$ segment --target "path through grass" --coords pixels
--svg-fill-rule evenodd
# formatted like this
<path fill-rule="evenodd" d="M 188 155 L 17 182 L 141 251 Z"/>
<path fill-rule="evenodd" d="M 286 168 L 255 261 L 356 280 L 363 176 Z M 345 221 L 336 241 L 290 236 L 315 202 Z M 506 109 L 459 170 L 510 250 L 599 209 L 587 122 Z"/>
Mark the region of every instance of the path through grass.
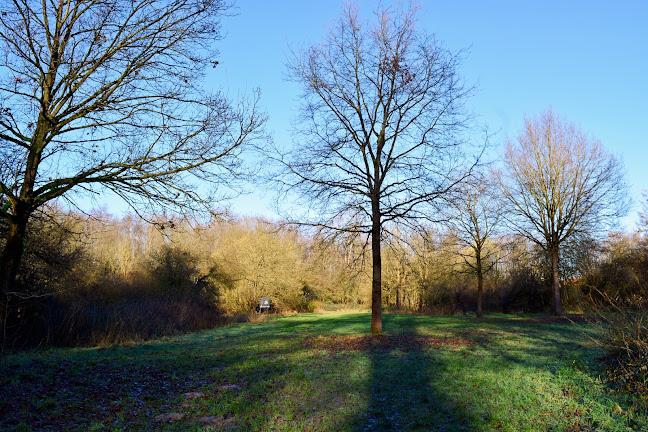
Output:
<path fill-rule="evenodd" d="M 5 355 L 0 366 L 0 430 L 129 430 L 424 431 L 607 431 L 648 430 L 646 416 L 633 408 L 633 399 L 609 389 L 598 376 L 595 350 L 587 335 L 596 337 L 596 329 L 587 324 L 575 324 L 537 317 L 501 316 L 478 320 L 466 317 L 427 317 L 408 315 L 385 315 L 384 320 L 385 336 L 366 336 L 371 316 L 360 313 L 309 314 L 280 318 L 257 324 L 246 324 L 122 347 L 49 350 Z"/>

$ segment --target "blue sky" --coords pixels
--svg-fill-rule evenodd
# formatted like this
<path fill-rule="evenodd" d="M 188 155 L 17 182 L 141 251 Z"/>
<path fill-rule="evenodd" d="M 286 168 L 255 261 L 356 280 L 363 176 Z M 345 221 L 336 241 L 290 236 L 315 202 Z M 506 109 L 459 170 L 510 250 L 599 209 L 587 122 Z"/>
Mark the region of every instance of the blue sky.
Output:
<path fill-rule="evenodd" d="M 492 141 L 501 145 L 507 136 L 514 137 L 522 126 L 525 113 L 536 114 L 550 106 L 558 113 L 579 124 L 583 129 L 601 140 L 607 149 L 623 157 L 633 198 L 638 201 L 642 191 L 648 188 L 648 1 L 476 1 L 423 1 L 420 29 L 433 34 L 451 50 L 469 48 L 469 53 L 460 70 L 468 82 L 478 83 L 478 90 L 469 102 L 470 107 L 492 131 L 498 132 Z M 328 25 L 340 14 L 342 1 L 237 0 L 237 16 L 223 19 L 225 39 L 219 43 L 220 65 L 208 74 L 206 86 L 227 89 L 232 97 L 256 87 L 262 89 L 262 104 L 270 116 L 268 127 L 278 145 L 290 145 L 290 120 L 294 113 L 298 92 L 296 85 L 284 80 L 286 58 L 290 46 L 319 42 Z M 239 214 L 272 216 L 271 196 L 263 197 L 257 192 L 232 202 L 232 209 Z M 369 16 L 377 1 L 360 1 L 361 14 Z M 624 221 L 627 228 L 634 228 L 636 209 Z"/>

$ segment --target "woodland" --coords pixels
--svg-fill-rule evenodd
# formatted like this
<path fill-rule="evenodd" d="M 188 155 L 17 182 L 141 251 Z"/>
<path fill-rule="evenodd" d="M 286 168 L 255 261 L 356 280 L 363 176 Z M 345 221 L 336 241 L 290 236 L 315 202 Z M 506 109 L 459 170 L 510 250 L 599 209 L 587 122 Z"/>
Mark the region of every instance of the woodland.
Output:
<path fill-rule="evenodd" d="M 344 309 L 363 310 L 370 307 L 371 277 L 366 240 L 346 234 L 332 238 L 304 233 L 291 225 L 254 218 L 221 218 L 202 224 L 184 219 L 161 219 L 152 224 L 135 215 L 121 218 L 99 212 L 89 215 L 49 208 L 46 216 L 35 219 L 28 233 L 21 277 L 26 290 L 10 299 L 11 314 L 7 315 L 7 342 L 13 346 L 41 344 L 65 345 L 114 343 L 221 325 L 232 319 L 246 321 L 259 315 L 258 306 L 260 296 L 271 297 L 272 313 L 319 312 Z M 430 227 L 389 239 L 383 252 L 383 308 L 388 311 L 444 315 L 477 315 L 477 280 L 472 252 L 450 232 Z M 568 313 L 594 313 L 619 306 L 642 307 L 648 276 L 648 243 L 641 230 L 633 233 L 611 232 L 599 241 L 581 238 L 566 245 L 560 261 L 562 305 Z M 484 246 L 483 313 L 548 313 L 551 309 L 551 261 L 545 251 L 524 237 L 506 234 L 490 237 Z"/>
<path fill-rule="evenodd" d="M 15 0 L 0 15 L 3 49 L 0 118 L 0 326 L 3 346 L 92 343 L 124 337 L 146 338 L 164 333 L 209 327 L 234 316 L 254 316 L 260 296 L 272 298 L 272 313 L 287 313 L 343 307 L 371 307 L 371 333 L 382 333 L 382 309 L 437 314 L 500 312 L 586 312 L 608 301 L 610 307 L 643 302 L 646 285 L 646 199 L 636 232 L 613 230 L 632 207 L 622 161 L 589 132 L 551 109 L 527 115 L 516 136 L 507 137 L 497 155 L 491 137 L 467 106 L 474 87 L 461 76 L 462 51 L 452 51 L 419 26 L 420 5 L 378 6 L 373 19 L 362 18 L 356 5 L 345 6 L 320 43 L 289 50 L 286 77 L 301 88 L 291 147 L 277 147 L 266 129 L 268 114 L 259 107 L 260 90 L 236 100 L 219 91 L 206 92 L 201 80 L 206 68 L 216 68 L 222 19 L 233 6 L 223 0 L 118 3 L 61 1 L 49 3 Z M 227 198 L 248 188 L 274 190 L 279 217 L 267 220 L 233 214 L 226 209 Z M 78 205 L 84 199 L 99 203 L 105 194 L 123 199 L 133 211 L 125 217 Z M 264 163 L 253 167 L 251 154 Z"/>
<path fill-rule="evenodd" d="M 353 366 L 375 371 L 358 377 L 358 383 L 378 389 L 355 395 L 369 406 L 363 415 L 344 411 L 344 421 L 336 426 L 334 410 L 320 418 L 327 429 L 390 430 L 390 422 L 403 422 L 405 430 L 446 420 L 453 430 L 518 430 L 530 418 L 508 418 L 504 411 L 469 400 L 444 387 L 447 409 L 439 418 L 386 416 L 393 398 L 404 411 L 409 404 L 375 382 L 388 378 L 380 365 L 402 372 L 392 353 L 481 393 L 457 369 L 461 355 L 479 370 L 478 352 L 498 371 L 500 358 L 543 373 L 538 357 L 552 362 L 544 385 L 560 402 L 549 399 L 548 412 L 562 412 L 564 399 L 574 400 L 570 417 L 557 420 L 557 430 L 592 430 L 602 423 L 616 431 L 645 422 L 645 406 L 637 401 L 648 393 L 648 191 L 642 196 L 637 227 L 619 231 L 619 220 L 633 210 L 622 160 L 597 138 L 551 108 L 527 115 L 517 134 L 497 142 L 467 106 L 475 89 L 460 73 L 465 51 L 453 51 L 417 25 L 421 7 L 414 3 L 378 5 L 371 19 L 364 19 L 356 5 L 346 5 L 318 43 L 288 50 L 287 79 L 300 85 L 291 147 L 276 146 L 268 129 L 260 89 L 235 99 L 222 90 L 207 91 L 201 80 L 207 68 L 217 68 L 221 23 L 233 6 L 225 0 L 44 1 L 14 0 L 3 4 L 0 16 L 0 347 L 4 357 L 0 407 L 15 413 L 0 419 L 0 426 L 45 428 L 36 414 L 52 407 L 84 411 L 57 400 L 10 400 L 7 392 L 28 380 L 47 393 L 63 375 L 42 372 L 43 364 L 67 364 L 58 351 L 22 355 L 23 350 L 39 347 L 111 347 L 119 353 L 111 362 L 134 370 L 147 367 L 139 350 L 153 349 L 166 383 L 174 380 L 162 363 L 173 357 L 189 381 L 219 394 L 227 402 L 204 410 L 223 411 L 213 425 L 264 430 L 255 414 L 224 395 L 228 390 L 245 388 L 258 404 L 275 383 L 259 378 L 269 388 L 246 387 L 249 382 L 225 382 L 219 366 L 238 376 L 245 348 L 279 376 L 279 350 L 295 355 L 294 368 L 278 381 L 301 383 L 314 356 L 331 351 Z M 227 210 L 227 198 L 253 188 L 274 192 L 278 217 L 250 217 Z M 140 410 L 138 398 L 128 393 L 129 415 L 103 418 L 95 427 L 166 424 L 185 417 L 154 417 Z M 270 421 L 276 430 L 310 430 L 295 395 L 295 417 Z M 124 200 L 131 212 L 117 216 L 101 205 L 83 206 L 105 196 Z M 78 424 L 59 414 L 47 420 L 72 429 L 92 426 L 83 411 Z M 527 346 L 537 357 L 507 351 L 510 340 Z M 83 371 L 87 353 L 97 363 L 96 351 L 81 351 L 74 366 Z M 196 348 L 202 336 L 218 355 Z M 181 357 L 190 352 L 204 363 L 183 363 Z M 417 403 L 427 404 L 426 389 L 417 388 Z M 260 297 L 271 298 L 270 310 L 259 310 Z M 258 344 L 260 331 L 278 351 Z M 593 325 L 576 334 L 569 322 Z M 164 416 L 167 401 L 158 401 L 154 412 Z M 329 363 L 323 374 L 335 374 L 336 364 Z M 83 381 L 81 392 L 100 384 Z M 133 361 L 125 350 L 136 344 Z M 429 350 L 442 352 L 432 360 Z"/>

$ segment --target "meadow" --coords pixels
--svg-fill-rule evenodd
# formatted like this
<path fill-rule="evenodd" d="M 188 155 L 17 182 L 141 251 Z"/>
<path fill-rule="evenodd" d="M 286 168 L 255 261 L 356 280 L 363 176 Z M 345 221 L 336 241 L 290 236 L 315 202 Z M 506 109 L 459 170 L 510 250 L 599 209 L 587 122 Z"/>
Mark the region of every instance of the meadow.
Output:
<path fill-rule="evenodd" d="M 53 348 L 4 353 L 0 367 L 0 430 L 18 431 L 45 430 L 126 431 L 136 430 L 329 431 L 617 431 L 648 430 L 648 419 L 640 401 L 606 383 L 597 360 L 599 353 L 593 340 L 600 336 L 600 326 L 580 320 L 559 319 L 536 315 L 494 315 L 480 320 L 464 316 L 439 317 L 385 314 L 383 335 L 369 336 L 369 313 L 340 312 L 323 314 L 300 314 L 144 342 L 89 348 Z"/>

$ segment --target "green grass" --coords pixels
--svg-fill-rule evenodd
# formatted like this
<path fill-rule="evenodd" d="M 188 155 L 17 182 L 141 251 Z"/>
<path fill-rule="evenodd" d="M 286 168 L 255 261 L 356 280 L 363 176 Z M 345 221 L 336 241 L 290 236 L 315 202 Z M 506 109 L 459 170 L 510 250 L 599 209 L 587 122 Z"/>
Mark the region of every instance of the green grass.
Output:
<path fill-rule="evenodd" d="M 465 317 L 428 317 L 409 315 L 384 315 L 385 336 L 366 336 L 370 321 L 369 313 L 331 313 L 298 315 L 142 343 L 126 347 L 42 350 L 5 355 L 0 366 L 0 430 L 79 430 L 102 431 L 158 430 L 393 431 L 607 431 L 648 430 L 647 417 L 630 396 L 613 391 L 599 376 L 595 348 L 589 337 L 597 337 L 597 329 L 591 325 L 560 322 L 535 316 L 494 316 L 481 320 Z M 155 416 L 173 413 L 184 415 L 177 421 L 155 421 Z"/>

